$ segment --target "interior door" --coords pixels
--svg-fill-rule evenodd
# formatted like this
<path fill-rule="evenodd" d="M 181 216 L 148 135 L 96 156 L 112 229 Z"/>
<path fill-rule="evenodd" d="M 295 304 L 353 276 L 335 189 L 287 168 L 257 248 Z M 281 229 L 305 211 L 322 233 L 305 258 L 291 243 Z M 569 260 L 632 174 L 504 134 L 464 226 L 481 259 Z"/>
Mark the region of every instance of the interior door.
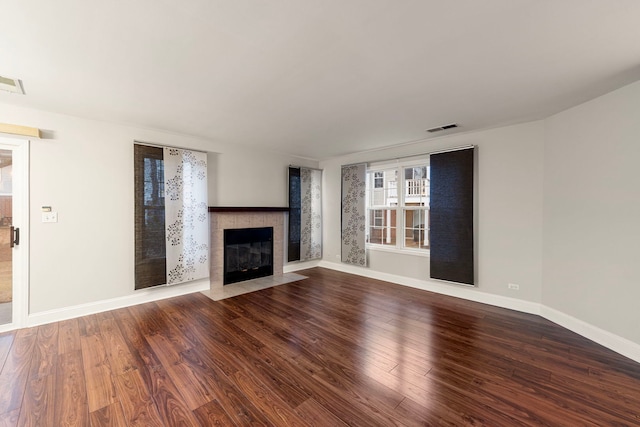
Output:
<path fill-rule="evenodd" d="M 27 279 L 28 273 L 26 256 L 28 252 L 25 245 L 27 235 L 28 213 L 27 205 L 28 179 L 28 140 L 12 139 L 0 137 L 0 332 L 26 325 Z"/>

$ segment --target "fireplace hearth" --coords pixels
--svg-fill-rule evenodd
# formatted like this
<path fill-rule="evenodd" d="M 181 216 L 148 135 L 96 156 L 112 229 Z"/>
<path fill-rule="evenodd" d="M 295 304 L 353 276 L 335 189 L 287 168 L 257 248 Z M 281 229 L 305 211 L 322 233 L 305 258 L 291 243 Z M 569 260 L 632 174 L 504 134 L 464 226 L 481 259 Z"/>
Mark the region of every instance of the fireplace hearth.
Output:
<path fill-rule="evenodd" d="M 258 228 L 224 229 L 224 264 L 223 283 L 224 285 L 267 276 L 273 275 L 273 227 L 262 227 Z"/>

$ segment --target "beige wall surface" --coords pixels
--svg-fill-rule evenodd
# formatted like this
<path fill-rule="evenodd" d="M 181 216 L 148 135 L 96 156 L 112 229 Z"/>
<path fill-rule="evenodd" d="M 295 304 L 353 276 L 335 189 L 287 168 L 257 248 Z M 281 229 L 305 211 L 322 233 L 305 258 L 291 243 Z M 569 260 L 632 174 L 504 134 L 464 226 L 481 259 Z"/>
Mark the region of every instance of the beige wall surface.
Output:
<path fill-rule="evenodd" d="M 339 262 L 340 248 L 340 169 L 343 164 L 378 161 L 472 144 L 477 145 L 477 198 L 478 202 L 476 238 L 477 266 L 477 287 L 479 291 L 539 303 L 541 298 L 542 217 L 542 188 L 544 123 L 540 121 L 525 124 L 466 134 L 459 134 L 389 149 L 352 155 L 320 162 L 320 166 L 324 169 L 324 261 Z M 427 257 L 371 250 L 369 254 L 369 266 L 370 270 L 429 281 L 429 261 Z M 507 289 L 508 282 L 520 285 L 519 292 Z"/>
<path fill-rule="evenodd" d="M 125 296 L 133 295 L 134 261 L 133 140 L 205 151 L 209 153 L 209 204 L 233 206 L 287 206 L 287 166 L 291 163 L 317 168 L 317 162 L 271 152 L 228 145 L 190 136 L 89 120 L 0 104 L 2 121 L 40 128 L 43 132 L 43 139 L 32 141 L 30 149 L 30 314 Z M 41 206 L 51 206 L 58 214 L 58 223 L 41 223 Z"/>
<path fill-rule="evenodd" d="M 544 216 L 543 301 L 545 305 L 634 342 L 640 344 L 640 122 L 640 81 L 558 114 L 547 120 L 544 165 Z"/>

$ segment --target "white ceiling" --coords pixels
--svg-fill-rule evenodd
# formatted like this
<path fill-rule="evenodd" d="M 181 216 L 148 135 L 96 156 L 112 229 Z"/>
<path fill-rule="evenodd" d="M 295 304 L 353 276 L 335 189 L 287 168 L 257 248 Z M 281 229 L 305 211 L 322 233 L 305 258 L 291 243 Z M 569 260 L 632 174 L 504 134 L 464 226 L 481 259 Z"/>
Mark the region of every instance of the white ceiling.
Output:
<path fill-rule="evenodd" d="M 543 118 L 640 78 L 640 0 L 137 0 L 0 0 L 0 76 L 22 78 L 27 96 L 0 92 L 0 102 L 110 121 L 197 135 L 221 142 L 265 147 L 278 151 L 318 159 L 424 139 L 428 128 L 452 122 L 460 123 L 462 132 Z"/>

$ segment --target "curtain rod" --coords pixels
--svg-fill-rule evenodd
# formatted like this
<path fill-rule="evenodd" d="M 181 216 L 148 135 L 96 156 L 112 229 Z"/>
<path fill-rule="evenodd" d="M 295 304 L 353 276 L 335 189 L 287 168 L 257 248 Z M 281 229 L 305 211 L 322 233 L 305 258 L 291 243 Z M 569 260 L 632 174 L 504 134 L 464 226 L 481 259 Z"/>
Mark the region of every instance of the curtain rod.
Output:
<path fill-rule="evenodd" d="M 187 150 L 192 151 L 194 151 L 207 154 L 208 152 L 203 150 L 199 150 L 190 148 L 177 146 L 173 145 L 164 145 L 155 143 L 151 143 L 143 141 L 138 140 L 134 140 L 134 143 L 137 144 L 142 145 L 159 148 L 174 148 Z"/>
<path fill-rule="evenodd" d="M 410 158 L 430 155 L 456 151 L 467 149 L 475 148 L 475 145 L 471 144 L 446 149 L 438 150 L 430 152 L 420 153 L 404 156 L 389 158 L 382 159 L 373 161 L 363 161 L 355 163 L 347 164 L 341 166 L 343 167 L 352 166 L 377 162 L 381 162 L 405 159 Z"/>
<path fill-rule="evenodd" d="M 323 171 L 323 169 L 315 168 L 304 166 L 295 165 L 289 164 L 289 167 L 292 168 L 304 168 L 312 170 Z"/>

